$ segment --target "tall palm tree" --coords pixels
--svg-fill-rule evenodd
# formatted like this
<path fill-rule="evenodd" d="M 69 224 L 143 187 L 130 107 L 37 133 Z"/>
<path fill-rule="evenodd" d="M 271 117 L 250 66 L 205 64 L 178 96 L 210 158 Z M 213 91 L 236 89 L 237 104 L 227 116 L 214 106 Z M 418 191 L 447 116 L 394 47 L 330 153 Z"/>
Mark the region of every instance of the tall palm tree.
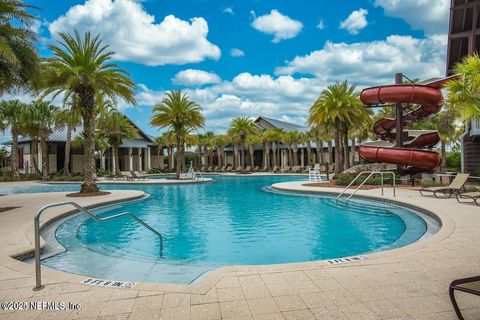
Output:
<path fill-rule="evenodd" d="M 304 132 L 301 132 L 301 143 L 305 143 L 307 152 L 307 166 L 310 166 L 312 163 L 312 147 L 311 143 L 315 138 L 315 134 L 314 130 L 310 129 Z"/>
<path fill-rule="evenodd" d="M 18 139 L 21 132 L 21 121 L 26 109 L 27 109 L 27 105 L 17 100 L 13 100 L 9 101 L 0 101 L 0 127 L 3 131 L 10 127 L 12 138 L 12 162 L 13 180 L 17 182 L 20 178 L 19 171 L 19 152 Z"/>
<path fill-rule="evenodd" d="M 41 161 L 42 163 L 42 180 L 46 181 L 49 180 L 49 165 L 48 142 L 49 135 L 52 133 L 55 127 L 57 115 L 59 108 L 55 106 L 48 102 L 42 100 L 38 100 L 33 102 L 31 106 L 27 109 L 30 114 L 33 121 L 37 123 L 36 127 L 40 128 L 39 132 L 40 144 L 41 151 L 42 157 Z"/>
<path fill-rule="evenodd" d="M 289 151 L 289 165 L 292 166 L 296 166 L 298 161 L 298 143 L 300 143 L 301 139 L 301 133 L 298 131 L 288 131 L 284 133 L 282 142 L 283 141 L 288 147 Z"/>
<path fill-rule="evenodd" d="M 245 140 L 247 135 L 256 133 L 257 129 L 252 119 L 247 116 L 239 117 L 233 119 L 230 124 L 228 129 L 228 133 L 232 136 L 237 138 L 237 149 L 241 149 L 240 159 L 239 164 L 243 170 L 245 161 L 245 149 L 244 151 L 245 144 Z"/>
<path fill-rule="evenodd" d="M 166 144 L 166 139 L 164 135 L 160 135 L 155 138 L 154 141 L 157 152 L 157 159 L 158 165 L 160 169 L 163 169 L 163 163 L 164 165 L 163 156 L 163 148 Z"/>
<path fill-rule="evenodd" d="M 197 169 L 200 169 L 202 165 L 202 161 L 203 147 L 205 143 L 204 135 L 202 134 L 197 134 L 196 139 L 196 150 L 197 165 Z"/>
<path fill-rule="evenodd" d="M 249 134 L 247 136 L 246 135 L 245 144 L 248 148 L 250 157 L 250 161 L 249 163 L 251 167 L 251 171 L 253 171 L 255 165 L 254 164 L 254 154 L 255 146 L 261 144 L 261 137 L 257 134 Z"/>
<path fill-rule="evenodd" d="M 112 165 L 111 169 L 113 174 L 120 174 L 120 169 L 118 151 L 119 146 L 121 145 L 124 139 L 129 139 L 133 138 L 138 134 L 137 130 L 131 122 L 121 113 L 116 110 L 112 110 L 101 114 L 98 120 L 98 128 L 99 138 L 106 140 L 112 149 Z"/>
<path fill-rule="evenodd" d="M 61 93 L 65 93 L 65 102 L 75 95 L 78 99 L 78 108 L 82 117 L 85 137 L 84 158 L 84 181 L 81 187 L 81 193 L 99 191 L 95 181 L 95 119 L 101 107 L 107 104 L 115 105 L 119 97 L 128 103 L 135 104 L 134 92 L 136 87 L 127 72 L 111 62 L 114 52 L 108 50 L 108 45 L 103 45 L 98 35 L 93 37 L 88 31 L 83 37 L 76 31 L 74 35 L 63 33 L 59 34 L 62 40 L 56 45 L 48 46 L 54 52 L 52 57 L 45 59 L 42 85 L 44 86 L 44 95 L 52 93 L 56 96 Z"/>
<path fill-rule="evenodd" d="M 366 110 L 363 106 L 356 91 L 356 85 L 349 86 L 348 81 L 331 85 L 321 92 L 320 96 L 311 107 L 308 121 L 310 125 L 327 128 L 333 130 L 335 145 L 335 175 L 340 174 L 342 170 L 347 169 L 349 163 L 348 159 L 349 155 L 348 148 L 348 133 L 351 126 L 365 117 Z"/>
<path fill-rule="evenodd" d="M 33 165 L 33 169 L 36 174 L 41 175 L 42 173 L 39 168 L 37 159 L 39 140 L 40 133 L 41 129 L 40 124 L 37 120 L 34 112 L 31 112 L 32 104 L 26 106 L 25 110 L 21 114 L 21 127 L 20 131 L 31 139 L 30 156 L 30 165 Z"/>
<path fill-rule="evenodd" d="M 58 126 L 66 127 L 66 132 L 65 151 L 64 160 L 63 175 L 70 176 L 69 166 L 70 164 L 70 157 L 71 147 L 72 133 L 74 129 L 81 124 L 81 117 L 79 112 L 75 105 L 73 100 L 70 107 L 64 108 L 57 113 L 57 117 L 56 121 Z"/>
<path fill-rule="evenodd" d="M 204 134 L 204 140 L 205 144 L 204 145 L 206 149 L 206 160 L 207 167 L 209 166 L 213 166 L 214 159 L 213 158 L 213 150 L 215 147 L 215 135 L 213 132 L 209 131 Z"/>
<path fill-rule="evenodd" d="M 167 93 L 160 104 L 156 105 L 153 110 L 154 114 L 152 115 L 151 122 L 152 125 L 162 128 L 168 128 L 176 137 L 177 156 L 176 167 L 176 178 L 179 179 L 181 167 L 184 160 L 185 140 L 183 140 L 186 131 L 190 129 L 195 130 L 204 126 L 204 118 L 201 112 L 200 106 L 195 102 L 190 100 L 189 97 L 180 90 L 174 90 Z"/>
<path fill-rule="evenodd" d="M 272 165 L 275 166 L 280 165 L 279 161 L 278 163 L 279 157 L 277 156 L 278 144 L 281 140 L 283 135 L 283 130 L 278 128 L 273 128 L 275 129 L 270 129 L 266 131 L 264 135 L 265 135 L 267 142 L 268 140 L 271 144 L 272 150 Z"/>
<path fill-rule="evenodd" d="M 18 0 L 2 0 L 0 3 L 0 95 L 13 90 L 26 87 L 31 88 L 35 86 L 38 79 L 39 59 L 34 43 L 37 39 L 37 34 L 31 29 L 32 25 L 38 18 L 26 10 L 37 8 Z"/>
<path fill-rule="evenodd" d="M 162 134 L 161 136 L 164 141 L 167 148 L 167 149 L 168 171 L 172 171 L 174 167 L 173 161 L 174 163 L 174 155 L 175 137 L 174 133 L 170 131 L 168 131 L 163 133 Z"/>
<path fill-rule="evenodd" d="M 263 158 L 262 160 L 263 164 L 268 172 L 270 169 L 270 150 L 269 146 L 270 141 L 268 140 L 268 136 L 266 135 L 267 131 L 266 129 L 262 129 L 260 133 L 260 138 L 262 146 L 263 152 Z"/>
<path fill-rule="evenodd" d="M 226 165 L 225 153 L 224 149 L 227 143 L 227 139 L 225 135 L 220 134 L 215 136 L 215 145 L 217 152 L 218 161 L 218 165 L 221 167 L 225 165 Z"/>

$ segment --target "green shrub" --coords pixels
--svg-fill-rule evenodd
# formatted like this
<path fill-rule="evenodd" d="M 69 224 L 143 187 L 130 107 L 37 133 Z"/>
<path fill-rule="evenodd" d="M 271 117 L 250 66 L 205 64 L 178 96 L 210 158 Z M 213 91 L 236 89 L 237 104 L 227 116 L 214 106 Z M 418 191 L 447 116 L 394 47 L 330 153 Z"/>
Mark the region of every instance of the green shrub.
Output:
<path fill-rule="evenodd" d="M 346 186 L 352 182 L 358 174 L 360 172 L 355 172 L 357 173 L 341 173 L 334 182 L 338 185 Z M 381 185 L 382 182 L 380 174 L 375 174 L 374 176 L 370 177 L 370 178 L 366 183 L 366 184 L 371 185 Z M 365 181 L 367 179 L 368 175 L 369 174 L 364 174 L 358 178 L 353 185 L 358 185 Z M 384 175 L 384 180 L 383 180 L 385 185 L 392 184 L 392 177 L 389 173 L 389 175 Z M 395 179 L 399 179 L 398 175 L 397 173 Z"/>
<path fill-rule="evenodd" d="M 453 169 L 457 171 L 460 171 L 461 169 L 461 152 L 458 150 L 448 153 L 445 159 L 447 167 Z"/>

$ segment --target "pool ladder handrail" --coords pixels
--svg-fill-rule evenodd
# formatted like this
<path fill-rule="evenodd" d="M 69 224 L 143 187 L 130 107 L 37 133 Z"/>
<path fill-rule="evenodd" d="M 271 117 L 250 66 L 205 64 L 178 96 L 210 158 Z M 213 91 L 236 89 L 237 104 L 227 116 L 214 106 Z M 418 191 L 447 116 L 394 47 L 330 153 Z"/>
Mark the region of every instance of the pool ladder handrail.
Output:
<path fill-rule="evenodd" d="M 44 287 L 41 283 L 41 268 L 40 257 L 41 253 L 40 242 L 40 217 L 43 212 L 50 208 L 55 207 L 70 205 L 76 208 L 80 212 L 88 215 L 96 221 L 99 222 L 105 222 L 105 221 L 124 216 L 129 216 L 148 229 L 158 236 L 160 241 L 160 257 L 163 258 L 163 238 L 160 232 L 156 230 L 139 218 L 130 212 L 125 212 L 109 216 L 104 218 L 100 218 L 95 215 L 86 209 L 75 202 L 71 201 L 61 202 L 48 204 L 40 208 L 36 214 L 34 218 L 35 263 L 35 267 L 36 285 L 32 290 L 37 291 L 43 289 Z"/>
<path fill-rule="evenodd" d="M 344 194 L 355 182 L 361 176 L 368 173 L 369 174 L 367 178 L 355 189 L 353 193 L 349 194 L 349 195 L 346 199 L 345 203 L 349 203 L 348 202 L 357 192 L 372 176 L 376 174 L 380 174 L 381 176 L 381 190 L 382 197 L 384 194 L 384 174 L 390 174 L 392 175 L 393 187 L 393 197 L 397 196 L 396 195 L 395 190 L 396 186 L 395 181 L 395 173 L 392 171 L 362 171 L 350 182 L 336 198 L 336 202 L 337 204 L 339 200 Z"/>

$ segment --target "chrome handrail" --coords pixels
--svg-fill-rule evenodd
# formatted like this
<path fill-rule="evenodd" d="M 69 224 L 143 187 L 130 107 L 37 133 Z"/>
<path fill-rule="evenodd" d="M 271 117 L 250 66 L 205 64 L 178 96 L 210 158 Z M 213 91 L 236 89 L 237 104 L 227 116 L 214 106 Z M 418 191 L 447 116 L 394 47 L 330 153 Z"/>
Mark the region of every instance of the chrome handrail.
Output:
<path fill-rule="evenodd" d="M 82 213 L 85 213 L 98 222 L 105 222 L 105 221 L 123 216 L 129 216 L 148 229 L 154 233 L 159 237 L 160 243 L 160 257 L 163 258 L 163 238 L 161 234 L 135 215 L 129 212 L 125 212 L 117 214 L 103 218 L 98 217 L 76 203 L 77 202 L 70 201 L 48 204 L 40 208 L 36 214 L 34 218 L 34 226 L 35 248 L 35 265 L 36 285 L 32 290 L 37 291 L 43 289 L 44 287 L 41 283 L 41 274 L 40 251 L 40 217 L 43 212 L 48 209 L 53 207 L 57 207 L 66 205 L 70 205 L 74 207 Z"/>
<path fill-rule="evenodd" d="M 390 174 L 392 175 L 393 187 L 393 197 L 396 197 L 396 193 L 395 190 L 396 186 L 395 179 L 395 173 L 392 171 L 361 171 L 352 181 L 336 198 L 336 203 L 338 203 L 338 201 L 341 197 L 353 184 L 360 176 L 364 174 L 369 173 L 368 177 L 355 189 L 353 193 L 349 194 L 345 202 L 348 203 L 348 202 L 357 192 L 372 176 L 376 174 L 380 174 L 381 176 L 381 185 L 382 195 L 384 195 L 384 174 Z"/>

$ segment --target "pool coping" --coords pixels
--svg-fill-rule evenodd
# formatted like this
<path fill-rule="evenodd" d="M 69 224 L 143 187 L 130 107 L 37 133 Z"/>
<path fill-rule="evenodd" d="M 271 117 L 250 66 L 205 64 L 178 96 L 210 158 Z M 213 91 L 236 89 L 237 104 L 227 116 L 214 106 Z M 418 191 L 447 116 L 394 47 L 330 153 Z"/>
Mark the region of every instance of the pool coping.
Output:
<path fill-rule="evenodd" d="M 368 259 L 339 265 L 328 265 L 325 260 L 266 265 L 244 265 L 222 266 L 211 271 L 198 278 L 198 280 L 188 284 L 169 284 L 142 282 L 138 282 L 137 289 L 156 291 L 165 291 L 184 292 L 202 294 L 206 292 L 223 277 L 232 272 L 249 272 L 254 269 L 257 272 L 276 272 L 290 270 L 306 270 L 321 267 L 326 269 L 331 268 L 347 267 L 360 264 L 365 265 L 375 264 L 378 258 L 382 258 L 395 256 L 427 247 L 428 245 L 442 240 L 449 236 L 455 230 L 455 223 L 447 216 L 432 212 L 431 208 L 426 208 L 419 205 L 412 205 L 403 201 L 388 199 L 400 205 L 405 205 L 423 211 L 432 213 L 440 221 L 441 226 L 440 230 L 429 238 L 412 243 L 403 247 L 365 254 Z M 342 189 L 310 187 L 315 190 L 303 190 L 303 188 L 299 188 L 299 184 L 304 184 L 305 180 L 300 182 L 287 182 L 275 184 L 271 186 L 282 191 L 309 192 L 331 194 L 338 194 Z M 73 274 L 43 266 L 42 270 L 45 278 L 50 280 L 59 279 L 70 282 L 78 283 L 87 276 Z M 28 246 L 22 250 L 17 250 L 9 255 L 9 266 L 27 273 L 33 274 L 34 269 L 32 265 L 20 261 L 14 258 L 15 257 L 28 252 L 32 252 L 33 248 Z M 141 196 L 137 195 L 133 197 L 120 199 L 115 201 L 109 201 L 86 205 L 87 208 L 96 208 L 116 203 L 138 199 L 144 196 L 143 191 Z M 56 214 L 44 221 L 44 224 L 48 224 L 63 217 L 74 214 L 77 210 L 60 210 Z M 29 226 L 24 233 L 29 242 L 33 244 L 33 227 Z M 361 196 L 377 200 L 386 200 L 380 196 L 361 194 Z M 134 192 L 132 191 L 122 190 L 125 192 Z"/>

